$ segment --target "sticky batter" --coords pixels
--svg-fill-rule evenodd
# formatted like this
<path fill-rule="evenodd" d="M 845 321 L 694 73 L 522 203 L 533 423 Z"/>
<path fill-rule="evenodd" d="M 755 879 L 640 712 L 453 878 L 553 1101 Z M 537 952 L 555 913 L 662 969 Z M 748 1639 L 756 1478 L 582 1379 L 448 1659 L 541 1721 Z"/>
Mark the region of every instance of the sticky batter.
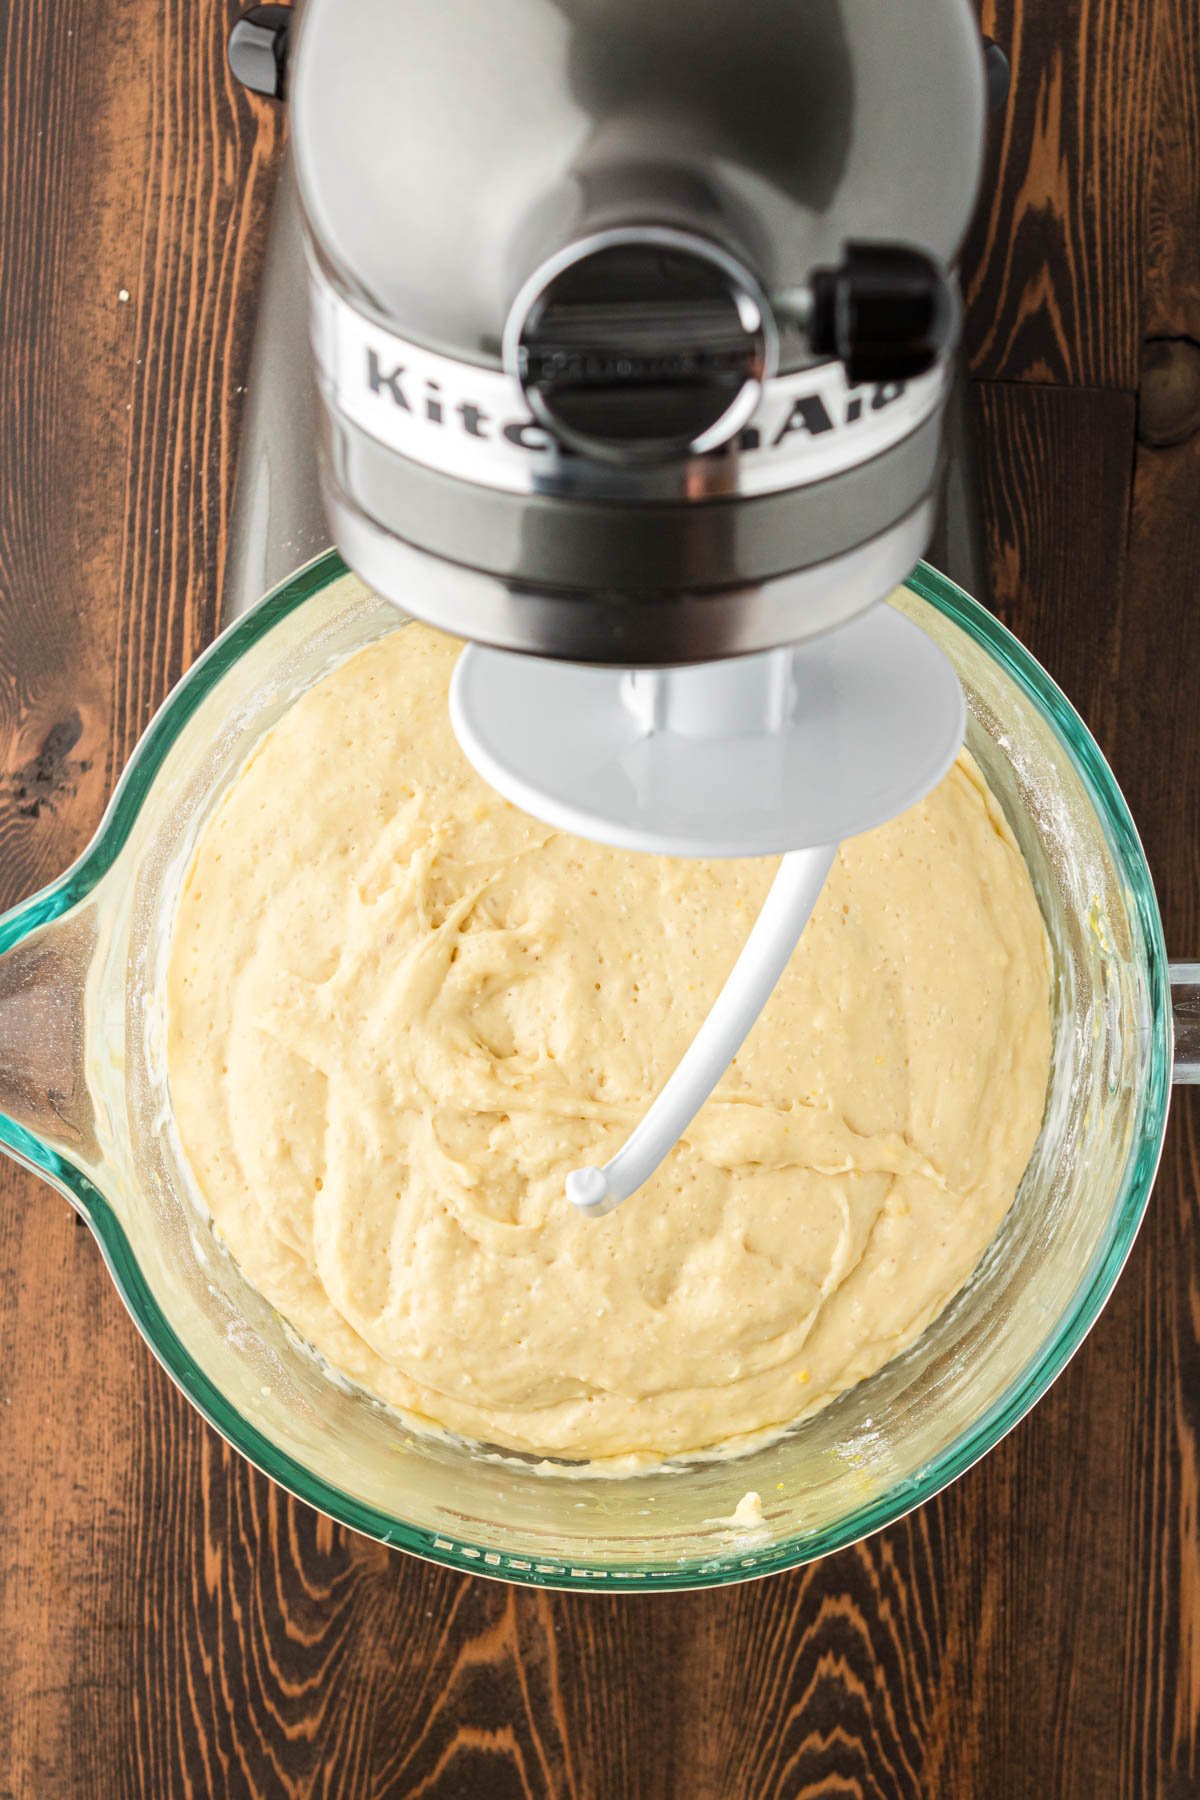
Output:
<path fill-rule="evenodd" d="M 361 651 L 304 695 L 265 738 L 205 829 L 179 905 L 169 964 L 169 1075 L 177 1126 L 213 1221 L 248 1278 L 329 1363 L 390 1404 L 486 1443 L 568 1459 L 664 1458 L 786 1425 L 871 1373 L 916 1336 L 966 1280 L 1012 1201 L 1042 1121 L 1050 1052 L 1047 948 L 1039 910 L 1018 847 L 967 754 L 930 798 L 891 825 L 847 844 L 784 980 L 717 1093 L 654 1180 L 608 1219 L 582 1219 L 562 1198 L 567 1171 L 606 1161 L 679 1059 L 730 969 L 774 873 L 769 861 L 700 864 L 617 852 L 554 832 L 498 799 L 463 761 L 447 719 L 447 685 L 458 646 L 414 624 Z"/>

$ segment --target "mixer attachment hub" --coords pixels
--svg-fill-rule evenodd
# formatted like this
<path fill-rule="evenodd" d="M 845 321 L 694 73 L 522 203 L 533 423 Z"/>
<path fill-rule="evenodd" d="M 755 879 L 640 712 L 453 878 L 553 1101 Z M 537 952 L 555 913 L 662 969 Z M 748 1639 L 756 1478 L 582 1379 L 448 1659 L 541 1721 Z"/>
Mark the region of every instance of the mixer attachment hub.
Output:
<path fill-rule="evenodd" d="M 459 660 L 451 690 L 452 719 L 462 748 L 479 772 L 511 802 L 564 830 L 628 849 L 697 857 L 760 856 L 831 843 L 880 825 L 922 797 L 947 772 L 962 742 L 965 717 L 963 694 L 952 666 L 923 631 L 884 604 L 824 636 L 776 651 L 677 669 L 632 672 L 550 662 L 470 645 Z"/>

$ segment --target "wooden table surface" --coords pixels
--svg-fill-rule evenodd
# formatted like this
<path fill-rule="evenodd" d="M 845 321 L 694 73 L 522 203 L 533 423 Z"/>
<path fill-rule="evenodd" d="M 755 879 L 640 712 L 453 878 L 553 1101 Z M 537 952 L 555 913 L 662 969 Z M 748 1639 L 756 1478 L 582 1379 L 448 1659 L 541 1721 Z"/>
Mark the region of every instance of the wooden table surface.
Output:
<path fill-rule="evenodd" d="M 985 1463 L 901 1525 L 817 1566 L 728 1592 L 628 1599 L 531 1593 L 428 1568 L 327 1523 L 253 1474 L 189 1409 L 135 1335 L 88 1232 L 53 1193 L 5 1162 L 0 1182 L 0 1796 L 282 1795 L 733 1800 L 754 1796 L 1191 1800 L 1200 1793 L 1200 1344 L 1195 1094 L 1178 1099 L 1149 1216 L 1112 1303 L 1057 1387 Z M 0 28 L 0 903 L 16 902 L 79 852 L 149 714 L 214 630 L 255 296 L 282 127 L 279 114 L 236 90 L 224 68 L 225 0 L 5 0 Z M 1072 696 L 1108 755 L 1140 824 L 1175 957 L 1200 955 L 1200 16 L 1195 0 L 986 0 L 983 24 L 1012 54 L 1015 93 L 995 136 L 968 264 L 969 340 L 994 605 Z"/>

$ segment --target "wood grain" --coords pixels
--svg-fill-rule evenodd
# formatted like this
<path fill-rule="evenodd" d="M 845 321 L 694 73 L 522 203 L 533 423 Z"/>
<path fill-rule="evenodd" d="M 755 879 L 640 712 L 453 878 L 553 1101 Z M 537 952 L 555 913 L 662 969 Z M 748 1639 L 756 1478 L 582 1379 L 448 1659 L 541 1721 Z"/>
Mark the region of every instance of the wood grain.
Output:
<path fill-rule="evenodd" d="M 1157 46 L 1153 141 L 1147 207 L 1146 250 L 1142 274 L 1143 332 L 1147 340 L 1185 338 L 1194 344 L 1200 342 L 1200 118 L 1200 12 L 1191 0 L 1157 0 L 1156 31 Z"/>
<path fill-rule="evenodd" d="M 992 122 L 982 201 L 967 252 L 968 348 L 972 372 L 978 377 L 1137 388 L 1142 300 L 1140 249 L 1146 235 L 1146 200 L 1153 140 L 1162 127 L 1161 47 L 1157 40 L 1163 0 L 982 0 L 982 27 L 1008 54 L 1014 75 L 1009 103 Z"/>
<path fill-rule="evenodd" d="M 1197 1108 L 1178 1105 L 1148 1221 L 1110 1308 L 1052 1394 L 982 1466 L 906 1522 L 818 1567 L 728 1592 L 619 1599 L 525 1593 L 427 1568 L 328 1524 L 251 1472 L 184 1404 L 131 1330 L 87 1232 L 49 1192 L 5 1162 L 0 1187 L 0 1796 L 292 1795 L 585 1800 L 1192 1800 L 1200 1791 L 1200 1312 Z M 280 139 L 277 115 L 231 90 L 220 56 L 228 9 L 209 0 L 8 0 L 0 28 L 0 891 L 15 901 L 81 849 L 147 715 L 203 642 L 215 615 L 264 218 Z M 1143 831 L 1175 953 L 1200 955 L 1200 608 L 1200 440 L 1150 447 L 1144 341 L 1200 342 L 1200 51 L 1195 0 L 988 0 L 986 24 L 1014 53 L 1016 84 L 967 272 L 977 387 L 972 397 L 995 606 L 1078 702 L 1113 762 Z"/>
<path fill-rule="evenodd" d="M 1200 351 L 1200 12 L 1191 0 L 1163 0 L 1158 23 L 1160 98 L 1149 195 L 1142 374 L 1127 570 L 1127 592 L 1138 600 L 1121 667 L 1132 703 L 1115 723 L 1118 759 L 1136 760 L 1136 784 L 1129 793 L 1156 877 L 1172 954 L 1200 959 L 1200 577 L 1200 422 L 1194 406 L 1173 410 L 1172 431 L 1152 430 L 1150 376 L 1163 359 L 1193 380 Z M 1151 1215 L 1155 1259 L 1134 1264 L 1141 1317 L 1154 1323 L 1142 1344 L 1155 1378 L 1147 1383 L 1146 1408 L 1152 1454 L 1138 1496 L 1150 1548 L 1129 1620 L 1124 1701 L 1135 1721 L 1123 1773 L 1131 1791 L 1168 1793 L 1175 1800 L 1200 1791 L 1200 1211 L 1200 1110 L 1194 1089 L 1176 1109 L 1173 1144 L 1158 1182 Z"/>

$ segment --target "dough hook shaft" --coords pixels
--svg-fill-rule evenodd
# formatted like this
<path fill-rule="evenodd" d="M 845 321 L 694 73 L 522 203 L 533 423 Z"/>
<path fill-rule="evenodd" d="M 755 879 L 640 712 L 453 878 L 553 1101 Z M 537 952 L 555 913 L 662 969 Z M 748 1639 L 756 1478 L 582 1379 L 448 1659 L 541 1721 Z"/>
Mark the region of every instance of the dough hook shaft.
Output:
<path fill-rule="evenodd" d="M 669 1153 L 722 1078 L 776 987 L 816 904 L 836 854 L 836 846 L 821 846 L 785 854 L 757 919 L 731 973 L 692 1044 L 624 1146 L 602 1167 L 584 1167 L 569 1174 L 566 1184 L 567 1199 L 584 1214 L 595 1217 L 609 1213 L 645 1183 Z"/>

